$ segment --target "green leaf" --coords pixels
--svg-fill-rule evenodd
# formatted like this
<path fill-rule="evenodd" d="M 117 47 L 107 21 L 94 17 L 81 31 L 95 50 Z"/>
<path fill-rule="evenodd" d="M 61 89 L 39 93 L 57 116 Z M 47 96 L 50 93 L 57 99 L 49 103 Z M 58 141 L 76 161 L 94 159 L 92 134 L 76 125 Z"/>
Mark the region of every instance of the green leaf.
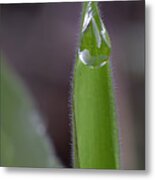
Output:
<path fill-rule="evenodd" d="M 46 135 L 45 128 L 42 122 L 41 116 L 34 106 L 32 99 L 26 90 L 26 89 L 19 79 L 12 70 L 8 67 L 4 61 L 1 55 L 0 60 L 0 68 L 1 66 L 0 73 L 0 105 L 1 109 L 0 118 L 0 152 L 1 150 L 0 159 L 0 166 L 25 167 L 62 167 L 58 159 L 55 154 L 53 147 Z"/>
<path fill-rule="evenodd" d="M 100 16 L 97 3 L 95 2 L 84 2 L 83 5 L 82 19 L 80 37 L 80 43 L 77 52 L 76 62 L 74 70 L 73 85 L 73 136 L 74 134 L 73 141 L 74 147 L 73 151 L 74 157 L 74 167 L 79 168 L 91 168 L 114 169 L 119 169 L 119 153 L 118 130 L 116 121 L 115 104 L 112 85 L 112 81 L 110 63 L 109 59 L 111 50 L 111 46 L 109 36 Z"/>

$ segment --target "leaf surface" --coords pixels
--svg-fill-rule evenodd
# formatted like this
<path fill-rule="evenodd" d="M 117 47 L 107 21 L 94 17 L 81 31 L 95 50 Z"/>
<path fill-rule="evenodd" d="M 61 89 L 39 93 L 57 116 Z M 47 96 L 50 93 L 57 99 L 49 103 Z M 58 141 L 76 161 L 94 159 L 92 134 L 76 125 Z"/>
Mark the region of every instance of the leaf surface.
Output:
<path fill-rule="evenodd" d="M 73 128 L 74 158 L 74 167 L 79 168 L 94 168 L 111 169 L 115 169 L 119 168 L 119 154 L 118 131 L 116 119 L 115 104 L 113 90 L 112 85 L 112 81 L 110 63 L 110 56 L 111 48 L 110 39 L 99 13 L 98 6 L 96 2 L 84 2 L 83 5 L 82 20 L 81 24 L 80 41 L 79 46 L 77 52 L 76 62 L 74 70 L 73 87 Z"/>
<path fill-rule="evenodd" d="M 4 61 L 1 55 L 0 66 L 0 104 L 1 109 L 0 116 L 0 152 L 1 150 L 0 159 L 0 166 L 23 167 L 62 167 L 59 160 L 56 156 L 53 146 L 50 142 L 46 134 L 46 131 L 42 121 L 42 117 L 35 107 L 31 97 L 22 83 L 12 70 L 8 67 Z"/>

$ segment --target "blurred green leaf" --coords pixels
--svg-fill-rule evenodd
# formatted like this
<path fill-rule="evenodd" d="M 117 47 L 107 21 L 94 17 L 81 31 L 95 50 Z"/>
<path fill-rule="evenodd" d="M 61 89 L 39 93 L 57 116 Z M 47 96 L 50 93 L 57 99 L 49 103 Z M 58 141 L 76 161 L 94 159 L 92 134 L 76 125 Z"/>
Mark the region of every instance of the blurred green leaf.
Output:
<path fill-rule="evenodd" d="M 73 152 L 74 156 L 74 167 L 79 168 L 94 168 L 111 169 L 115 169 L 119 168 L 119 153 L 118 130 L 116 120 L 115 105 L 114 101 L 112 83 L 110 63 L 109 59 L 110 55 L 111 47 L 110 40 L 106 29 L 102 21 L 99 13 L 98 6 L 96 2 L 84 2 L 83 5 L 82 19 L 80 37 L 80 43 L 77 52 L 76 62 L 74 71 L 73 86 L 73 116 L 74 136 L 73 140 L 74 146 Z"/>
<path fill-rule="evenodd" d="M 41 116 L 34 106 L 32 99 L 24 86 L 20 80 L 10 68 L 4 61 L 1 55 L 0 60 L 0 105 L 1 109 L 0 110 L 0 139 L 1 137 L 0 146 L 1 153 L 0 160 L 0 166 L 25 167 L 62 167 L 58 159 L 55 154 L 53 147 L 46 135 L 46 131 L 44 126 L 42 122 L 42 118 Z"/>

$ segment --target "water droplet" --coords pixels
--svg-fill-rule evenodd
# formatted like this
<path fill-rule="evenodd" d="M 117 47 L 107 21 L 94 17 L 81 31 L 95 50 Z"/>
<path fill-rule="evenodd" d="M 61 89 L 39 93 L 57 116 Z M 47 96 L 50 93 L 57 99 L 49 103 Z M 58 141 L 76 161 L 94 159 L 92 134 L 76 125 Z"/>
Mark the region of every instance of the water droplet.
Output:
<path fill-rule="evenodd" d="M 86 2 L 85 11 L 84 11 L 81 35 L 81 42 L 80 47 L 78 51 L 78 56 L 81 61 L 83 63 L 91 68 L 98 68 L 104 66 L 109 58 L 111 49 L 111 46 L 109 37 L 105 27 L 100 17 L 98 10 L 97 3 L 95 2 Z"/>
<path fill-rule="evenodd" d="M 108 57 L 103 55 L 104 56 L 100 55 L 102 56 L 91 56 L 90 52 L 86 49 L 82 51 L 79 50 L 78 53 L 79 59 L 86 65 L 93 69 L 94 68 L 98 68 L 104 66 L 107 62 Z"/>

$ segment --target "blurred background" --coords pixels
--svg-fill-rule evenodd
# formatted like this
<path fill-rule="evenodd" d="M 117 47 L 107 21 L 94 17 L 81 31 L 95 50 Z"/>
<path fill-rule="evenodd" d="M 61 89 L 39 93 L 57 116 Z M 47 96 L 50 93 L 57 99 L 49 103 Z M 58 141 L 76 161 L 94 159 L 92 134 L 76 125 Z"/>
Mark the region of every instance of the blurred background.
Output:
<path fill-rule="evenodd" d="M 1 33 L 0 40 L 0 47 L 8 62 L 12 66 L 23 81 L 32 95 L 36 103 L 38 108 L 44 117 L 48 133 L 56 148 L 56 152 L 66 167 L 71 167 L 71 120 L 69 115 L 71 112 L 69 103 L 71 91 L 70 86 L 71 75 L 75 59 L 75 54 L 78 41 L 82 3 L 77 3 L 56 3 L 24 4 L 0 4 L 0 10 L 1 14 L 0 21 L 0 29 Z M 100 2 L 99 5 L 101 12 L 102 18 L 107 28 L 111 38 L 112 44 L 112 52 L 111 59 L 113 72 L 114 88 L 116 97 L 118 120 L 120 131 L 121 157 L 121 169 L 145 169 L 145 36 L 145 1 L 113 1 L 109 2 Z"/>

